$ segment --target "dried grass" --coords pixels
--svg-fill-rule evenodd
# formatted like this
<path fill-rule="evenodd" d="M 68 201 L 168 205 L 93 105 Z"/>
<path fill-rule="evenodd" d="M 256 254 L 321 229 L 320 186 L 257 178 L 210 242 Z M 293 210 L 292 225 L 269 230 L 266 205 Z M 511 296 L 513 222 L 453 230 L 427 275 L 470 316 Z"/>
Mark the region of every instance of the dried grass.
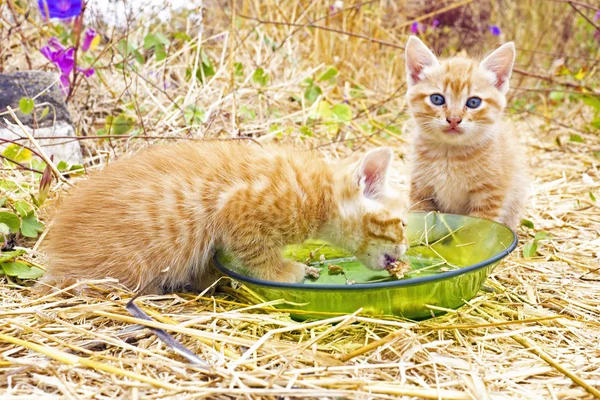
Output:
<path fill-rule="evenodd" d="M 521 49 L 514 82 L 511 119 L 529 148 L 535 180 L 527 217 L 536 228 L 520 230 L 520 247 L 489 277 L 488 287 L 460 309 L 423 322 L 369 318 L 358 313 L 299 324 L 271 304 L 251 305 L 242 287 L 198 296 L 183 294 L 139 298 L 138 303 L 156 322 L 131 318 L 124 307 L 133 294 L 116 287 L 95 296 L 58 294 L 36 299 L 22 283 L 5 277 L 0 282 L 0 392 L 3 398 L 295 398 L 390 398 L 473 399 L 527 398 L 580 399 L 600 397 L 599 294 L 600 213 L 589 193 L 600 195 L 600 176 L 594 151 L 600 151 L 597 133 L 590 129 L 591 109 L 575 100 L 549 101 L 547 91 L 577 91 L 598 86 L 596 52 L 591 54 L 576 12 L 565 2 L 525 1 L 502 2 L 443 2 L 449 11 L 480 17 L 459 19 L 462 23 L 429 41 L 451 53 L 469 33 L 476 37 L 464 42 L 473 53 L 493 46 L 490 36 L 475 30 L 494 21 Z M 69 102 L 86 152 L 86 169 L 96 169 L 113 158 L 163 140 L 250 136 L 260 141 L 278 139 L 320 149 L 328 157 L 340 157 L 369 145 L 392 144 L 400 156 L 406 153 L 403 72 L 401 50 L 380 43 L 402 46 L 413 18 L 430 21 L 431 2 L 379 2 L 353 3 L 327 17 L 330 2 L 255 2 L 239 0 L 237 15 L 254 17 L 237 21 L 221 3 L 208 3 L 202 31 L 189 20 L 178 19 L 171 25 L 151 28 L 163 32 L 188 32 L 193 41 L 173 47 L 166 61 L 150 60 L 137 71 L 118 71 L 110 43 L 99 47 L 98 75 L 82 83 Z M 336 83 L 321 83 L 324 98 L 335 104 L 347 98 L 354 112 L 353 121 L 337 130 L 322 122 L 311 123 L 302 80 L 319 75 L 331 63 L 341 72 Z M 26 67 L 29 60 L 34 68 L 50 68 L 35 51 L 50 35 L 29 21 L 16 28 L 20 35 L 8 36 L 12 57 L 0 50 L 0 68 L 5 71 Z M 108 115 L 117 115 L 128 107 L 141 129 L 137 138 L 109 137 L 101 141 L 95 136 Z M 188 364 L 141 325 L 166 329 L 213 367 L 209 370 Z M 216 74 L 204 82 L 187 83 L 185 76 L 186 66 L 196 70 L 199 65 L 198 39 L 214 63 Z M 550 64 L 562 58 L 572 71 L 586 66 L 588 77 L 581 81 L 553 74 Z M 523 258 L 521 248 L 538 231 L 548 231 L 553 239 L 541 242 L 535 258 Z M 181 111 L 191 104 L 205 110 L 207 119 L 195 125 L 184 122 Z M 31 181 L 32 172 L 3 169 L 2 177 L 16 183 Z M 43 266 L 44 258 L 34 250 L 39 243 L 23 242 L 29 262 Z M 264 88 L 252 82 L 252 71 L 260 65 L 271 77 Z M 148 28 L 131 25 L 127 35 L 139 42 Z M 234 61 L 244 64 L 243 77 L 234 77 Z M 363 97 L 350 97 L 352 85 L 362 87 Z M 245 106 L 257 114 L 253 120 L 240 111 Z M 310 21 L 330 30 L 302 27 Z M 568 141 L 571 134 L 578 134 L 585 142 Z M 310 134 L 300 132 L 299 126 L 310 126 Z M 278 43 L 273 52 L 265 38 Z M 227 35 L 236 23 L 235 40 Z M 106 33 L 117 38 L 125 32 Z M 288 100 L 295 95 L 301 103 Z"/>

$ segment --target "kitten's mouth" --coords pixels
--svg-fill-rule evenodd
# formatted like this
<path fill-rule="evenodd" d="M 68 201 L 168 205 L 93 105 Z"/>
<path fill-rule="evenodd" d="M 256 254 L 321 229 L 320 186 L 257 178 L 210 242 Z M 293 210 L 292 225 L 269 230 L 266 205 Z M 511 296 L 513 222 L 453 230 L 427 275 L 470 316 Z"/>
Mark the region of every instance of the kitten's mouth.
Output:
<path fill-rule="evenodd" d="M 460 128 L 456 127 L 457 128 L 449 128 L 444 131 L 446 134 L 453 135 L 457 135 L 462 134 L 462 130 Z"/>
<path fill-rule="evenodd" d="M 384 257 L 384 268 L 388 268 L 397 261 L 396 258 L 393 257 L 387 254 L 385 254 Z"/>

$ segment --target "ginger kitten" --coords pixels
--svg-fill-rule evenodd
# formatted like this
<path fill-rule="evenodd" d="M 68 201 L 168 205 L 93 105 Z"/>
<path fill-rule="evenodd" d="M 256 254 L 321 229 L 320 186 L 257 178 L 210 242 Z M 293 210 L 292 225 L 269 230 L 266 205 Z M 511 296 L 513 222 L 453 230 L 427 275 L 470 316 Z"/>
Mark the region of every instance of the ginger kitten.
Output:
<path fill-rule="evenodd" d="M 481 62 L 469 58 L 459 57 L 439 60 L 416 36 L 411 36 L 407 43 L 405 52 L 408 89 L 407 95 L 410 112 L 416 125 L 412 142 L 411 210 L 436 211 L 474 216 L 498 221 L 514 229 L 518 227 L 527 195 L 526 166 L 523 151 L 513 133 L 501 123 L 506 101 L 505 94 L 509 87 L 509 81 L 515 57 L 515 48 L 512 42 L 501 46 Z"/>
<path fill-rule="evenodd" d="M 80 182 L 57 209 L 43 247 L 49 257 L 48 269 L 37 289 L 44 293 L 49 286 L 66 287 L 81 278 L 101 279 L 107 277 L 115 278 L 133 291 L 146 287 L 146 293 L 159 293 L 187 287 L 199 289 L 211 283 L 202 280 L 215 249 L 227 248 L 247 267 L 250 274 L 261 279 L 284 282 L 301 282 L 304 278 L 306 265 L 282 258 L 282 245 L 301 242 L 310 237 L 323 239 L 352 252 L 367 266 L 376 270 L 385 268 L 405 252 L 404 224 L 407 207 L 402 197 L 388 187 L 387 176 L 393 154 L 390 148 L 373 149 L 357 161 L 326 162 L 315 154 L 281 146 L 265 146 L 236 142 L 200 142 L 155 147 L 109 165 L 86 181 Z"/>

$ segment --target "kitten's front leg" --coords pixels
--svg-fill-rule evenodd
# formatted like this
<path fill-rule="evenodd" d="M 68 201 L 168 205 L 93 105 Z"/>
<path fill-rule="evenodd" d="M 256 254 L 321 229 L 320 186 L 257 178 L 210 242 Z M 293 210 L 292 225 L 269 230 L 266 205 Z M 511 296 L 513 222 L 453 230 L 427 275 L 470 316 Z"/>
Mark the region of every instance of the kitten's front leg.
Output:
<path fill-rule="evenodd" d="M 473 191 L 473 190 L 469 192 L 470 194 L 469 202 L 470 204 L 470 210 L 469 215 L 471 216 L 498 221 L 501 213 L 505 197 L 505 194 L 501 191 Z"/>
<path fill-rule="evenodd" d="M 244 265 L 253 276 L 259 279 L 278 282 L 293 283 L 298 283 L 303 281 L 305 277 L 305 265 L 282 257 L 280 248 L 274 248 L 262 246 L 249 247 L 247 248 L 238 248 L 233 250 Z"/>
<path fill-rule="evenodd" d="M 428 186 L 420 186 L 414 180 L 411 182 L 410 199 L 410 211 L 438 211 L 438 207 L 435 201 L 435 194 L 432 187 Z"/>

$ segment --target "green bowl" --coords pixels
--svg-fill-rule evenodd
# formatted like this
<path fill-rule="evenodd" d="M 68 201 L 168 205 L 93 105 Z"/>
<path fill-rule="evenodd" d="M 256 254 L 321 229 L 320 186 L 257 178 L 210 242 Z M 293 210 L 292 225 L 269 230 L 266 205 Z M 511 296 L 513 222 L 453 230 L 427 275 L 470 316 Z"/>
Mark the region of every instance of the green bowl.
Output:
<path fill-rule="evenodd" d="M 389 272 L 369 270 L 348 253 L 323 242 L 308 241 L 300 245 L 287 246 L 284 250 L 284 255 L 302 262 L 307 261 L 321 270 L 319 279 L 308 278 L 302 283 L 290 284 L 259 280 L 247 276 L 242 266 L 228 254 L 218 252 L 214 258 L 214 265 L 223 273 L 243 283 L 252 295 L 262 302 L 284 299 L 275 307 L 289 311 L 292 317 L 299 320 L 328 318 L 337 315 L 352 313 L 362 308 L 361 315 L 380 316 L 392 315 L 416 320 L 430 317 L 442 313 L 444 309 L 456 309 L 472 298 L 479 290 L 496 265 L 517 247 L 517 235 L 504 225 L 488 220 L 465 216 L 430 212 L 426 213 L 410 213 L 407 225 L 407 236 L 411 245 L 405 257 L 411 263 L 411 269 L 401 280 L 390 276 Z M 330 272 L 328 264 L 336 264 L 342 267 L 343 273 Z M 325 257 L 325 262 L 319 261 L 322 253 Z"/>

